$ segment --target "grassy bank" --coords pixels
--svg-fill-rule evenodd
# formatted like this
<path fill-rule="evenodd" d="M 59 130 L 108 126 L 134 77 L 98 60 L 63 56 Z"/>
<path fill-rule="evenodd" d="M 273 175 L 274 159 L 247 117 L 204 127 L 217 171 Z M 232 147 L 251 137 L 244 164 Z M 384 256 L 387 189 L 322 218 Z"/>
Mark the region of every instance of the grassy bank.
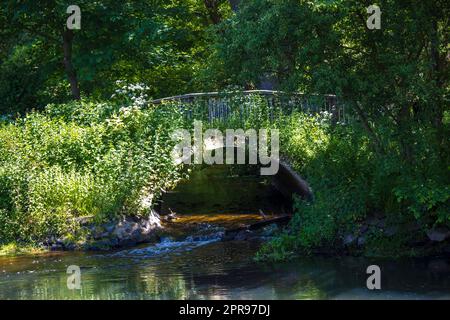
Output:
<path fill-rule="evenodd" d="M 48 105 L 44 112 L 33 112 L 13 122 L 0 123 L 0 244 L 17 243 L 23 245 L 39 243 L 49 237 L 65 238 L 72 241 L 80 227 L 77 217 L 94 216 L 95 221 L 101 222 L 122 214 L 143 216 L 163 190 L 169 188 L 181 178 L 180 167 L 173 164 L 170 153 L 173 147 L 170 132 L 183 125 L 181 114 L 171 106 L 142 108 L 146 99 L 137 92 L 125 92 L 126 87 L 107 103 L 82 101 L 61 105 Z"/>
<path fill-rule="evenodd" d="M 45 252 L 45 250 L 39 247 L 28 244 L 29 245 L 22 244 L 18 244 L 14 242 L 12 242 L 4 245 L 0 245 L 0 257 L 3 256 L 15 256 L 20 255 L 39 254 Z"/>

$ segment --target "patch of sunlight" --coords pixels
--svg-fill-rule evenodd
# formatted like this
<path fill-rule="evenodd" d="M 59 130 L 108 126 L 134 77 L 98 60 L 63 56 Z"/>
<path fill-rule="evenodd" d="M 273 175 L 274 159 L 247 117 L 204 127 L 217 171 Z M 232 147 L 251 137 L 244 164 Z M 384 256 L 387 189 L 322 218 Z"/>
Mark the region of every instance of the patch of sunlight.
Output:
<path fill-rule="evenodd" d="M 195 214 L 191 215 L 181 215 L 176 218 L 172 223 L 180 223 L 184 224 L 189 223 L 208 223 L 213 224 L 230 227 L 238 227 L 241 225 L 245 225 L 253 223 L 260 221 L 264 219 L 261 214 Z"/>
<path fill-rule="evenodd" d="M 45 250 L 31 245 L 20 245 L 16 243 L 8 243 L 10 244 L 2 245 L 0 247 L 0 256 L 16 255 L 29 254 L 37 254 L 45 252 Z"/>

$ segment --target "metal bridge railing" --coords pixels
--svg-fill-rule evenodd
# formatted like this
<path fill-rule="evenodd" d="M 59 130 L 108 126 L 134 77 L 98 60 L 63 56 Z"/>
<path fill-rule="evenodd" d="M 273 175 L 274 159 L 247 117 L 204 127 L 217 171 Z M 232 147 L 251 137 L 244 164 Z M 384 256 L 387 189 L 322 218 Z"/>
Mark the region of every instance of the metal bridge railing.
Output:
<path fill-rule="evenodd" d="M 232 113 L 233 109 L 237 106 L 244 115 L 248 112 L 251 105 L 250 101 L 257 97 L 264 100 L 271 110 L 279 109 L 286 113 L 292 112 L 296 110 L 304 112 L 308 114 L 314 114 L 325 111 L 329 112 L 333 123 L 345 121 L 345 112 L 344 105 L 339 104 L 337 97 L 334 95 L 309 95 L 298 93 L 288 93 L 280 91 L 262 90 L 248 90 L 250 91 L 228 92 L 220 92 L 192 93 L 153 100 L 152 104 L 174 103 L 178 103 L 180 107 L 184 109 L 188 117 L 192 116 L 194 112 L 192 105 L 199 105 L 204 108 L 210 121 L 225 119 Z"/>

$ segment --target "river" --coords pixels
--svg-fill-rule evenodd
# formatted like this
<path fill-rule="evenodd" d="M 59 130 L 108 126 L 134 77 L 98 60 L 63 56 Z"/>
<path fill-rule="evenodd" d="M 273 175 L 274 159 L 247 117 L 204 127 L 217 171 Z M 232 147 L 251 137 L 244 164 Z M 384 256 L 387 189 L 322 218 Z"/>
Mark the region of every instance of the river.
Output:
<path fill-rule="evenodd" d="M 179 219 L 167 225 L 167 230 L 158 243 L 147 244 L 110 252 L 50 252 L 44 254 L 0 257 L 0 299 L 450 299 L 450 259 L 444 258 L 382 260 L 348 257 L 304 257 L 281 263 L 257 263 L 252 259 L 263 241 L 221 241 L 220 235 L 224 228 L 234 227 L 261 219 L 260 211 L 269 216 L 284 213 L 286 209 L 278 196 L 273 194 L 267 183 L 259 179 L 239 176 L 225 177 L 216 170 L 206 170 L 195 174 L 191 180 L 166 195 L 161 210 L 177 212 Z M 366 268 L 373 263 L 381 267 L 381 290 L 368 290 L 366 286 Z M 81 289 L 70 290 L 67 286 L 67 268 L 72 265 L 80 266 L 81 272 Z M 205 188 L 205 179 L 209 180 Z"/>

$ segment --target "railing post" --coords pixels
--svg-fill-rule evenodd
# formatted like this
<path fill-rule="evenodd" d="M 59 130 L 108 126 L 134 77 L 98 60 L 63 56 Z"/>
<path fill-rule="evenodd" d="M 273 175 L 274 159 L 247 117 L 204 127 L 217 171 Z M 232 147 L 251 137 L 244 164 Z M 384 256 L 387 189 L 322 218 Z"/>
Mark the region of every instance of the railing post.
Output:
<path fill-rule="evenodd" d="M 334 96 L 327 96 L 327 104 L 329 107 L 329 112 L 331 112 L 331 125 L 334 127 L 337 123 L 339 120 L 339 111 L 337 107 L 337 100 L 336 96 L 332 95 Z"/>

